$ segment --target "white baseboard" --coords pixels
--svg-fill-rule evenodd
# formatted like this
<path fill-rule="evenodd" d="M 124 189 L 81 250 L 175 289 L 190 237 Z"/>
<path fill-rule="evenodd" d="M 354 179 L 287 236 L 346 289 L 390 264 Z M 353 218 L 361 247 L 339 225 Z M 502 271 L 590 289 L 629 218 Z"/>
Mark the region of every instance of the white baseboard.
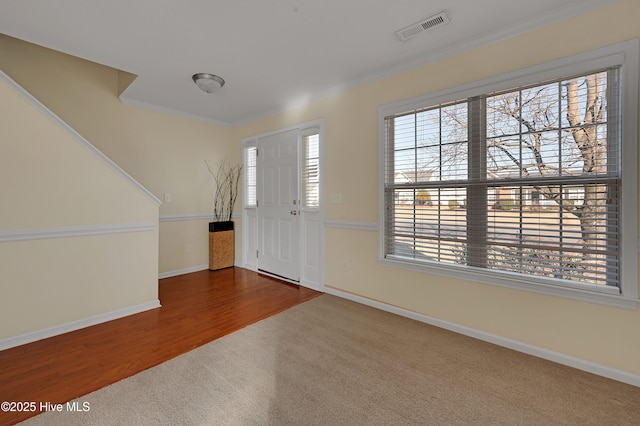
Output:
<path fill-rule="evenodd" d="M 126 308 L 71 322 L 24 334 L 3 339 L 0 339 L 0 350 L 3 350 L 22 345 L 80 329 L 106 322 L 161 307 L 159 300 L 149 302 Z"/>
<path fill-rule="evenodd" d="M 203 270 L 207 270 L 209 268 L 208 264 L 186 268 L 159 273 L 159 279 L 167 278 L 171 277 L 190 273 L 194 272 L 198 272 Z"/>
<path fill-rule="evenodd" d="M 167 278 L 200 271 L 208 270 L 210 265 L 206 264 L 187 268 L 159 273 L 159 279 Z M 234 263 L 234 267 L 244 268 L 247 269 L 246 267 L 238 263 Z"/>
<path fill-rule="evenodd" d="M 572 356 L 542 348 L 500 336 L 445 321 L 370 299 L 325 286 L 324 291 L 328 294 L 333 295 L 369 306 L 415 320 L 464 335 L 514 350 L 581 370 L 638 387 L 640 387 L 640 375 L 606 366 Z"/>
<path fill-rule="evenodd" d="M 324 292 L 324 288 L 316 283 L 308 280 L 301 280 L 299 284 L 304 287 L 317 291 L 322 292 Z"/>

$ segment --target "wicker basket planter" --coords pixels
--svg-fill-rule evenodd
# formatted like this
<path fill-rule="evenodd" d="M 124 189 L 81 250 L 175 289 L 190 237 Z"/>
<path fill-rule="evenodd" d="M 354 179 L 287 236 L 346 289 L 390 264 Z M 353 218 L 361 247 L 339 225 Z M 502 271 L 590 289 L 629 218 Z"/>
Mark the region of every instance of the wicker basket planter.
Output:
<path fill-rule="evenodd" d="M 225 221 L 221 222 L 209 222 L 209 270 L 216 270 L 234 266 L 235 254 L 234 225 L 234 221 Z"/>

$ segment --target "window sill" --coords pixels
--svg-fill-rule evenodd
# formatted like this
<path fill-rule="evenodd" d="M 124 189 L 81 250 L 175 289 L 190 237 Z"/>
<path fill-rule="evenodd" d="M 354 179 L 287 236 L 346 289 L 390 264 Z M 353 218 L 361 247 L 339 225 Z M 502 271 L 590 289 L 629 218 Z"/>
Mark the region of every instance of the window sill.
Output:
<path fill-rule="evenodd" d="M 429 262 L 415 262 L 399 257 L 379 259 L 379 263 L 386 266 L 421 272 L 428 273 L 514 289 L 522 290 L 580 301 L 593 303 L 632 310 L 637 309 L 638 300 L 623 296 L 617 287 L 607 287 L 585 284 L 574 284 L 558 280 L 557 283 L 552 280 L 537 279 L 533 277 L 524 280 L 522 275 L 457 265 L 446 265 Z"/>

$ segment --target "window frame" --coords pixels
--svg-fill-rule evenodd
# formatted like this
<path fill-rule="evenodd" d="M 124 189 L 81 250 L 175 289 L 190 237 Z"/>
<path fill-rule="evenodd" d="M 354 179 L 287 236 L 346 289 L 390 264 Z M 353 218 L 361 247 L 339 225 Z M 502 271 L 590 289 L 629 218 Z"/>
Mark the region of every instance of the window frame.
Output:
<path fill-rule="evenodd" d="M 638 107 L 638 75 L 640 43 L 638 38 L 581 54 L 568 57 L 478 81 L 381 106 L 378 110 L 379 158 L 378 164 L 379 178 L 379 239 L 378 260 L 384 265 L 529 291 L 630 309 L 636 309 L 638 301 L 638 185 L 637 181 Z M 560 284 L 535 276 L 527 276 L 523 279 L 523 274 L 429 261 L 414 262 L 409 260 L 386 258 L 384 245 L 387 223 L 385 203 L 386 117 L 411 111 L 519 87 L 590 72 L 618 65 L 621 66 L 620 82 L 622 90 L 621 109 L 621 120 L 622 156 L 621 161 L 623 186 L 621 197 L 622 227 L 621 254 L 621 278 L 620 287 L 615 287 L 578 283 L 574 284 Z"/>
<path fill-rule="evenodd" d="M 316 212 L 320 210 L 322 202 L 321 197 L 321 182 L 322 176 L 320 164 L 321 164 L 321 134 L 320 127 L 312 127 L 301 129 L 299 136 L 300 140 L 300 210 L 306 212 Z M 310 159 L 307 155 L 307 143 L 306 139 L 317 134 L 317 149 L 318 153 L 317 162 L 317 182 L 318 188 L 317 205 L 308 205 L 305 196 L 305 188 L 307 184 L 305 169 L 308 168 L 308 164 Z"/>
<path fill-rule="evenodd" d="M 243 164 L 243 179 L 242 183 L 243 193 L 243 208 L 257 208 L 257 203 L 253 203 L 249 202 L 248 197 L 248 187 L 251 186 L 255 187 L 255 191 L 256 199 L 257 201 L 257 155 L 256 160 L 255 172 L 253 176 L 254 180 L 250 183 L 249 172 L 249 163 L 248 158 L 250 150 L 257 150 L 257 145 L 255 140 L 244 141 L 242 148 Z"/>

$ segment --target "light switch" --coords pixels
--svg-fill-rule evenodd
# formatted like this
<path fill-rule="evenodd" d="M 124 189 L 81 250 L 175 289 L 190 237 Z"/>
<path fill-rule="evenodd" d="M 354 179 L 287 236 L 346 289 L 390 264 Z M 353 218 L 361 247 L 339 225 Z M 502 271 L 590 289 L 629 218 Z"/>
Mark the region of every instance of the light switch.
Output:
<path fill-rule="evenodd" d="M 340 193 L 331 193 L 330 196 L 330 203 L 337 204 L 341 204 L 342 202 L 342 194 Z"/>
<path fill-rule="evenodd" d="M 171 202 L 172 200 L 172 194 L 170 193 L 164 193 L 164 202 L 167 203 Z"/>

